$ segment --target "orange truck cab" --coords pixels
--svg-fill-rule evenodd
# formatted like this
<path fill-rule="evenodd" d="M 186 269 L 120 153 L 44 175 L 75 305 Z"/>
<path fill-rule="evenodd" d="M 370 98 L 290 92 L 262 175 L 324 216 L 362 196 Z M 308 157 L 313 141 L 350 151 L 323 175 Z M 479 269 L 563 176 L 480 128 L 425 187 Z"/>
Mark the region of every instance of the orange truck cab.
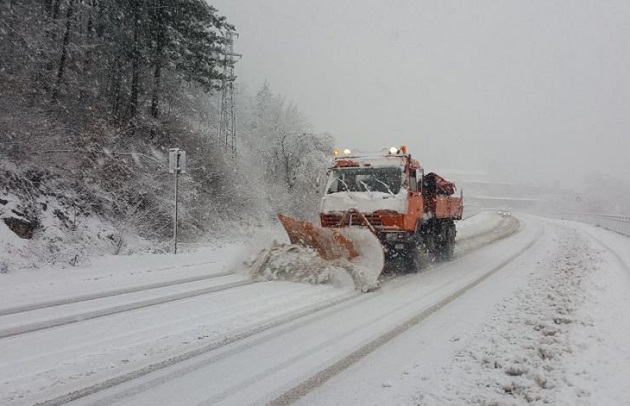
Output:
<path fill-rule="evenodd" d="M 342 156 L 337 152 L 329 171 L 329 175 L 320 208 L 320 220 L 323 228 L 337 228 L 353 226 L 366 227 L 373 231 L 383 246 L 387 258 L 394 258 L 400 256 L 415 256 L 418 249 L 424 249 L 435 257 L 449 258 L 453 253 L 456 232 L 454 221 L 463 218 L 463 196 L 454 197 L 455 185 L 434 173 L 425 174 L 419 162 L 411 157 L 404 146 L 399 148 L 391 148 L 388 153 L 372 154 L 354 154 L 349 150 L 345 150 Z"/>

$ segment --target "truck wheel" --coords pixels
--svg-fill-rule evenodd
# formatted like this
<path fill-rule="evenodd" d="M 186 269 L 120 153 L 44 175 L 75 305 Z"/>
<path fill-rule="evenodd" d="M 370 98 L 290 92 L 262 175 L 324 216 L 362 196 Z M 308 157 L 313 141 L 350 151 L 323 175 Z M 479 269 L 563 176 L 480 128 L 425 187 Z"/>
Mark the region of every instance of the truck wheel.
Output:
<path fill-rule="evenodd" d="M 433 250 L 428 251 L 433 255 L 433 260 L 442 261 L 450 260 L 452 258 L 454 251 L 456 229 L 453 221 L 449 219 L 439 219 L 432 226 Z"/>
<path fill-rule="evenodd" d="M 407 261 L 407 266 L 408 272 L 416 273 L 420 271 L 425 266 L 428 261 L 427 257 L 426 252 L 421 244 L 414 243 L 410 247 L 408 251 Z"/>
<path fill-rule="evenodd" d="M 444 238 L 442 245 L 441 255 L 443 260 L 449 260 L 453 258 L 455 246 L 456 228 L 454 222 L 451 220 L 444 224 L 443 232 Z"/>

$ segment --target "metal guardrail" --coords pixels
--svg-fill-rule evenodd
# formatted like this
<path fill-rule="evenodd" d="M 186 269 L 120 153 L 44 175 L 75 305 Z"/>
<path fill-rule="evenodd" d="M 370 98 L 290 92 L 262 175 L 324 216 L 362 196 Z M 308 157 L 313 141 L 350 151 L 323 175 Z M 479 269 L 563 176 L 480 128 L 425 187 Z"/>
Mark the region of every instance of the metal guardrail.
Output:
<path fill-rule="evenodd" d="M 582 222 L 599 226 L 625 235 L 630 236 L 630 215 L 616 215 L 592 213 L 566 212 L 568 213 L 550 213 L 550 216 L 557 218 Z"/>

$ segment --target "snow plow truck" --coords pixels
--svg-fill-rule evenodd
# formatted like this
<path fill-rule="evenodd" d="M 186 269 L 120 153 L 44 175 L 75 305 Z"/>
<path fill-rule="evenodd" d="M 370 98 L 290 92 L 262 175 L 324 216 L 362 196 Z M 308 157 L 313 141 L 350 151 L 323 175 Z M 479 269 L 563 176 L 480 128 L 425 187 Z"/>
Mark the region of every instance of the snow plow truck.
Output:
<path fill-rule="evenodd" d="M 434 173 L 425 173 L 419 162 L 408 153 L 405 145 L 375 154 L 358 154 L 348 149 L 341 151 L 335 150 L 331 167 L 327 170 L 328 178 L 321 202 L 318 225 L 279 214 L 278 218 L 287 232 L 291 244 L 313 249 L 324 261 L 341 261 L 364 265 L 351 267 L 350 273 L 356 286 L 365 292 L 378 287 L 378 275 L 391 264 L 396 264 L 395 270 L 415 271 L 427 260 L 448 260 L 453 256 L 456 232 L 454 220 L 462 219 L 463 212 L 463 195 L 455 196 L 455 185 Z"/>

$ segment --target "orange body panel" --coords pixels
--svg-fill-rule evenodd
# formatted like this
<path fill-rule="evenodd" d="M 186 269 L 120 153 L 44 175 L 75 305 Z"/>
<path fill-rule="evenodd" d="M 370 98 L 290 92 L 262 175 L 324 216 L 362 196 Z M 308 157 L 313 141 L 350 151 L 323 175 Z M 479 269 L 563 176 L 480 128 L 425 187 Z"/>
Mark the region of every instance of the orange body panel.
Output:
<path fill-rule="evenodd" d="M 419 192 L 409 192 L 410 194 L 408 201 L 407 213 L 405 213 L 404 220 L 405 220 L 402 228 L 406 231 L 411 231 L 415 230 L 418 220 L 422 218 L 424 209 L 423 199 Z"/>
<path fill-rule="evenodd" d="M 353 161 L 349 159 L 339 159 L 335 161 L 335 167 L 357 167 L 360 165 L 355 161 Z"/>
<path fill-rule="evenodd" d="M 388 211 L 376 211 L 372 213 L 354 217 L 345 217 L 341 214 L 320 214 L 320 219 L 322 227 L 336 228 L 354 225 L 365 226 L 366 220 L 371 225 L 379 229 L 395 230 L 402 231 L 414 231 L 418 220 L 423 217 L 423 198 L 417 192 L 415 195 L 408 200 L 408 207 L 406 213 L 399 213 Z"/>
<path fill-rule="evenodd" d="M 462 200 L 460 197 L 456 197 L 443 195 L 437 195 L 435 199 L 435 209 L 434 214 L 436 218 L 451 218 L 457 220 L 461 219 L 463 214 L 463 209 Z"/>
<path fill-rule="evenodd" d="M 380 212 L 375 212 L 380 218 L 381 223 L 384 228 L 395 229 L 401 229 L 404 224 L 404 215 L 398 213 L 390 212 L 384 211 L 386 212 Z"/>

